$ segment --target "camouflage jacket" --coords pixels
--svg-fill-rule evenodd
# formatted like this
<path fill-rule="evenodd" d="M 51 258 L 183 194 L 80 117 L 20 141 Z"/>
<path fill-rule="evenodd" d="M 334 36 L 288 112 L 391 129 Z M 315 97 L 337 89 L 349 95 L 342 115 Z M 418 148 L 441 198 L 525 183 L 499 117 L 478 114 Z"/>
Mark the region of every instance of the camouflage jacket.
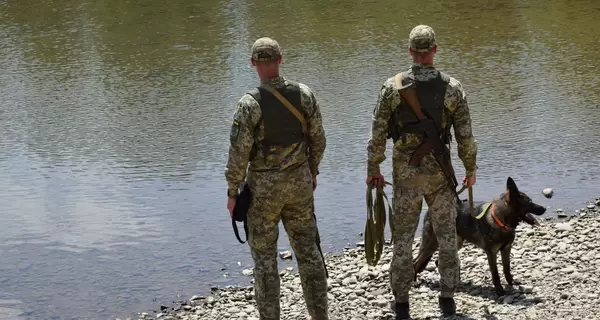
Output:
<path fill-rule="evenodd" d="M 299 83 L 301 91 L 301 106 L 297 106 L 306 119 L 308 136 L 304 141 L 286 146 L 272 146 L 265 157 L 261 142 L 264 136 L 264 129 L 261 119 L 261 109 L 259 104 L 251 95 L 246 94 L 238 101 L 237 108 L 233 116 L 233 122 L 230 133 L 230 142 L 228 159 L 225 174 L 228 186 L 227 193 L 229 198 L 236 197 L 239 187 L 246 177 L 246 169 L 253 171 L 282 170 L 298 166 L 308 161 L 311 173 L 317 174 L 319 165 L 324 153 L 326 142 L 320 109 L 319 105 L 311 89 L 306 85 Z M 270 80 L 268 84 L 277 89 L 287 84 L 285 77 L 279 77 Z"/>
<path fill-rule="evenodd" d="M 458 147 L 458 154 L 466 170 L 466 175 L 472 175 L 476 170 L 477 142 L 473 135 L 472 131 L 470 114 L 465 93 L 460 82 L 451 76 L 446 90 L 444 102 L 445 107 L 442 118 L 442 128 L 453 127 Z M 400 104 L 401 100 L 394 77 L 390 77 L 383 84 L 379 94 L 377 103 L 372 114 L 372 125 L 371 136 L 368 142 L 367 149 L 368 155 L 367 168 L 369 176 L 380 172 L 379 164 L 385 160 L 386 139 L 388 131 L 388 121 L 394 109 Z M 412 152 L 422 141 L 420 136 L 412 134 L 406 134 L 406 139 L 399 139 L 394 146 L 400 151 Z M 416 80 L 427 80 L 436 76 L 435 68 L 429 65 L 413 64 L 412 70 Z"/>

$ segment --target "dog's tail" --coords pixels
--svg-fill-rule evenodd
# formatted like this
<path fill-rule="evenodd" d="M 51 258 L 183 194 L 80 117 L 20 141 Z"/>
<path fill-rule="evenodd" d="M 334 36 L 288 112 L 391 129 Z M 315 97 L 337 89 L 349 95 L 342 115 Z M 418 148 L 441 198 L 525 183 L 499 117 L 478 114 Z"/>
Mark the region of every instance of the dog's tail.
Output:
<path fill-rule="evenodd" d="M 425 215 L 422 231 L 421 242 L 419 248 L 419 252 L 417 256 L 413 261 L 413 265 L 415 273 L 415 281 L 418 274 L 424 270 L 427 265 L 438 248 L 438 243 L 437 238 L 434 231 L 429 211 Z"/>

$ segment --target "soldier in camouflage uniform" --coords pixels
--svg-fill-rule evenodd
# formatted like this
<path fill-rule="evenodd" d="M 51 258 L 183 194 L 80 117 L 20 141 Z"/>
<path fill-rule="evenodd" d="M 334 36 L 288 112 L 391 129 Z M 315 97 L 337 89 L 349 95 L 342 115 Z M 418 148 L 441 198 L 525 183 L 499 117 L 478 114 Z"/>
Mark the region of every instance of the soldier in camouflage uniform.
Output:
<path fill-rule="evenodd" d="M 225 175 L 228 185 L 228 210 L 232 213 L 240 185 L 246 179 L 251 191 L 251 202 L 248 214 L 248 241 L 254 262 L 255 296 L 261 320 L 280 320 L 280 281 L 277 262 L 278 223 L 282 221 L 297 261 L 302 288 L 308 311 L 313 320 L 328 320 L 327 283 L 325 265 L 316 242 L 317 236 L 316 222 L 313 217 L 313 192 L 316 187 L 318 168 L 324 153 L 326 142 L 319 105 L 312 91 L 304 84 L 291 81 L 279 75 L 279 65 L 282 61 L 281 48 L 275 40 L 268 38 L 260 38 L 253 44 L 251 60 L 263 85 L 270 85 L 289 101 L 306 118 L 306 130 L 305 134 L 299 120 L 270 92 L 262 88 L 257 88 L 246 93 L 238 102 L 231 129 L 228 161 Z"/>
<path fill-rule="evenodd" d="M 411 108 L 401 98 L 394 76 L 383 83 L 372 117 L 372 130 L 368 145 L 368 163 L 367 184 L 381 185 L 385 182 L 378 165 L 385 159 L 386 139 L 390 130 L 395 129 L 398 134 L 394 137 L 393 160 L 393 214 L 390 222 L 393 235 L 393 255 L 390 271 L 391 285 L 395 299 L 396 319 L 409 319 L 409 292 L 414 276 L 412 260 L 412 251 L 414 236 L 419 221 L 423 197 L 428 204 L 435 233 L 439 243 L 439 267 L 441 292 L 439 298 L 440 307 L 443 314 L 450 315 L 457 311 L 453 297 L 455 289 L 460 279 L 455 226 L 456 214 L 456 192 L 451 186 L 434 156 L 430 153 L 423 157 L 419 166 L 408 165 L 413 152 L 424 142 L 424 135 L 420 128 L 414 125 L 418 120 Z M 470 114 L 465 93 L 459 81 L 437 70 L 433 65 L 433 58 L 437 50 L 435 34 L 432 28 L 420 24 L 409 33 L 409 51 L 413 59 L 413 65 L 403 75 L 402 88 L 411 83 L 415 84 L 422 109 L 434 120 L 445 144 L 450 144 L 450 127 L 453 126 L 458 148 L 458 154 L 466 170 L 466 175 L 462 182 L 470 187 L 476 182 L 476 165 L 477 143 L 472 133 Z"/>

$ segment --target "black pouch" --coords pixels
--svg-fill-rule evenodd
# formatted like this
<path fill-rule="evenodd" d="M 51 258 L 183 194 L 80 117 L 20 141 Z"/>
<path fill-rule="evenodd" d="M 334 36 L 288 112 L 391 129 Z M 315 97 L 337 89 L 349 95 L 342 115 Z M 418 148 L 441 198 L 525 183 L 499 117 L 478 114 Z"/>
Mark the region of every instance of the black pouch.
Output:
<path fill-rule="evenodd" d="M 251 196 L 250 189 L 246 181 L 243 186 L 242 190 L 236 199 L 236 203 L 233 211 L 232 224 L 234 231 L 236 237 L 241 244 L 245 243 L 245 241 L 242 241 L 240 237 L 236 222 L 243 222 L 243 225 L 247 241 L 248 237 L 247 216 L 251 200 Z"/>

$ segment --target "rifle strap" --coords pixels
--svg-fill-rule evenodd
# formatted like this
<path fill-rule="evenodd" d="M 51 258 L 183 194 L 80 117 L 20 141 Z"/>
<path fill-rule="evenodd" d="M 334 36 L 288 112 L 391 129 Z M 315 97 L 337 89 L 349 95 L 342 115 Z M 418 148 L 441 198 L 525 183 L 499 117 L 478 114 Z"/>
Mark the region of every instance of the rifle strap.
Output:
<path fill-rule="evenodd" d="M 238 241 L 243 244 L 245 243 L 245 241 L 242 241 L 240 237 L 239 233 L 235 219 L 232 219 L 232 224 L 235 235 Z M 244 219 L 243 224 L 244 229 L 246 236 L 246 241 L 248 240 L 248 230 L 247 221 L 245 220 Z"/>
<path fill-rule="evenodd" d="M 265 89 L 271 93 L 273 95 L 299 120 L 300 124 L 301 123 L 303 135 L 307 133 L 307 126 L 306 121 L 303 115 L 284 97 L 276 90 L 267 84 L 262 83 L 260 87 Z"/>
<path fill-rule="evenodd" d="M 470 187 L 468 187 L 468 199 L 470 212 L 471 216 L 474 216 L 474 210 L 473 195 L 473 191 L 472 186 Z"/>

